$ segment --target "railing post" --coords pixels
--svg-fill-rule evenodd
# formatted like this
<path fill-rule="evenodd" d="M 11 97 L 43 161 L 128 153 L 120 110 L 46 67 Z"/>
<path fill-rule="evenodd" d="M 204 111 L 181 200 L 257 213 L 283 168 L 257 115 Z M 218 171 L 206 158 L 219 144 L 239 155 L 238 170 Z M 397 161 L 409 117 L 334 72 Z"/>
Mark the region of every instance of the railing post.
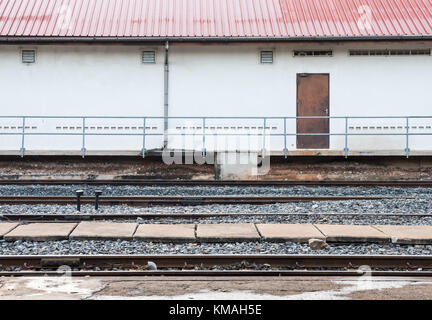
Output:
<path fill-rule="evenodd" d="M 348 144 L 348 117 L 345 117 L 345 149 L 344 147 L 345 158 L 348 158 L 349 151 Z"/>
<path fill-rule="evenodd" d="M 406 120 L 406 146 L 405 153 L 406 151 L 406 156 L 408 159 L 410 154 L 409 141 L 409 117 L 407 117 Z"/>
<path fill-rule="evenodd" d="M 25 129 L 26 121 L 26 117 L 23 117 L 22 120 L 22 138 L 20 151 L 22 159 L 24 157 L 25 149 Z"/>
<path fill-rule="evenodd" d="M 266 149 L 266 132 L 267 120 L 265 117 L 263 120 L 263 139 L 262 146 L 263 144 L 262 151 L 262 155 L 263 159 L 265 157 Z"/>
<path fill-rule="evenodd" d="M 287 119 L 285 116 L 284 121 L 284 148 L 283 153 L 284 151 L 285 160 L 288 156 L 287 141 Z"/>
<path fill-rule="evenodd" d="M 205 157 L 206 155 L 206 119 L 207 118 L 203 117 L 202 122 L 203 129 L 202 130 L 202 141 L 203 145 L 202 152 L 202 156 Z"/>
<path fill-rule="evenodd" d="M 145 158 L 146 154 L 147 151 L 145 145 L 146 147 L 146 117 L 144 117 L 143 120 L 143 139 L 142 143 L 143 141 L 142 147 L 143 145 L 142 150 L 142 157 Z"/>
<path fill-rule="evenodd" d="M 86 119 L 84 116 L 82 119 L 82 147 L 81 151 L 82 153 L 82 157 L 84 158 L 86 153 L 85 142 L 86 126 Z"/>

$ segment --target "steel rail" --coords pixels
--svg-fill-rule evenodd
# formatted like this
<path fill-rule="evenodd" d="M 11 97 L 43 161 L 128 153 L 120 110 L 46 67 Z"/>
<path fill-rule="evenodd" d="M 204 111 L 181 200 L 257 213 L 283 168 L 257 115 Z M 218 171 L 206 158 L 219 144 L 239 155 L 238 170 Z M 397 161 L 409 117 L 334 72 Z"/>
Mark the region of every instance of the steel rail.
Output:
<path fill-rule="evenodd" d="M 371 275 L 382 275 L 386 273 L 400 276 L 406 274 L 421 276 L 432 276 L 432 256 L 378 255 L 273 255 L 137 255 L 122 256 L 118 255 L 106 255 L 86 256 L 0 256 L 0 262 L 2 268 L 19 267 L 23 269 L 19 274 L 24 275 L 33 272 L 57 274 L 64 274 L 63 270 L 56 269 L 62 266 L 69 266 L 72 273 L 84 275 L 100 275 L 104 274 L 93 270 L 95 267 L 109 269 L 100 271 L 112 274 L 111 268 L 123 269 L 116 274 L 145 275 L 220 275 L 300 275 L 305 274 L 324 275 L 328 276 L 330 273 L 352 275 L 366 273 L 359 267 L 366 266 L 371 269 Z M 147 270 L 147 265 L 150 261 L 158 265 L 158 271 Z M 227 270 L 210 270 L 214 266 L 227 267 Z M 257 266 L 264 266 L 272 270 L 256 270 Z M 15 271 L 3 270 L 2 276 Z M 291 268 L 291 270 L 277 270 L 277 268 Z M 193 270 L 200 267 L 202 270 Z"/>
<path fill-rule="evenodd" d="M 78 180 L 70 179 L 67 180 L 63 179 L 49 180 L 45 179 L 35 180 L 28 179 L 24 180 L 0 180 L 0 185 L 130 185 L 153 186 L 169 186 L 173 185 L 178 186 L 264 186 L 339 186 L 364 187 L 376 187 L 380 186 L 391 187 L 432 187 L 432 180 L 415 180 L 397 181 L 393 180 L 387 181 L 372 181 L 368 180 L 364 181 L 314 181 L 280 180 L 271 180 L 233 181 L 199 180 L 151 180 L 137 176 L 136 177 L 132 177 L 122 178 L 118 180 L 96 180 L 82 179 Z"/>
<path fill-rule="evenodd" d="M 66 221 L 71 222 L 116 220 L 135 221 L 139 219 L 143 220 L 162 219 L 201 219 L 223 217 L 236 217 L 240 218 L 247 217 L 302 217 L 306 218 L 311 217 L 324 217 L 326 218 L 337 217 L 341 218 L 346 217 L 354 218 L 355 217 L 369 217 L 377 218 L 381 217 L 390 218 L 432 218 L 432 213 L 424 214 L 386 213 L 388 214 L 372 213 L 153 213 L 131 214 L 105 214 L 101 213 L 89 214 L 82 213 L 76 214 L 22 214 L 4 213 L 0 215 L 0 221 L 39 221 L 43 222 Z"/>
<path fill-rule="evenodd" d="M 358 200 L 362 201 L 373 200 L 391 200 L 397 198 L 382 196 L 289 196 L 267 197 L 256 196 L 252 197 L 248 196 L 219 196 L 215 197 L 209 196 L 176 196 L 172 197 L 164 196 L 114 196 L 112 197 L 100 197 L 99 200 L 100 205 L 120 205 L 139 206 L 162 205 L 196 205 L 219 204 L 263 204 L 286 203 L 299 202 L 322 201 L 339 201 Z M 0 196 L 0 204 L 7 204 L 11 205 L 22 204 L 51 204 L 64 205 L 76 203 L 76 197 L 70 196 Z M 95 197 L 86 196 L 81 198 L 81 204 L 91 204 L 95 202 Z M 412 199 L 410 198 L 398 198 L 396 199 Z"/>

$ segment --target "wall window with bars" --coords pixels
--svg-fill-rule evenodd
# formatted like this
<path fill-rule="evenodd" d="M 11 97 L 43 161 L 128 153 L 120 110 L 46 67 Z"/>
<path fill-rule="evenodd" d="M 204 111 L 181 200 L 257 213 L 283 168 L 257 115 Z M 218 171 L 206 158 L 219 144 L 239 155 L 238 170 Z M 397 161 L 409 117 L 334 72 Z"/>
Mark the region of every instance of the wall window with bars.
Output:
<path fill-rule="evenodd" d="M 156 52 L 154 51 L 143 51 L 142 54 L 142 63 L 145 64 L 152 64 L 156 63 Z"/>
<path fill-rule="evenodd" d="M 293 54 L 295 58 L 296 57 L 332 57 L 333 55 L 333 51 L 331 50 L 294 50 Z"/>
<path fill-rule="evenodd" d="M 21 51 L 21 55 L 22 63 L 28 64 L 35 63 L 36 61 L 36 50 L 32 50 L 26 49 Z"/>
<path fill-rule="evenodd" d="M 390 49 L 392 50 L 384 49 L 375 49 L 371 50 L 349 50 L 349 56 L 419 56 L 423 55 L 430 56 L 431 54 L 431 50 L 429 49 Z"/>
<path fill-rule="evenodd" d="M 273 51 L 269 50 L 265 50 L 267 51 L 261 51 L 260 54 L 260 62 L 263 64 L 269 64 L 273 63 L 274 59 L 274 55 Z"/>

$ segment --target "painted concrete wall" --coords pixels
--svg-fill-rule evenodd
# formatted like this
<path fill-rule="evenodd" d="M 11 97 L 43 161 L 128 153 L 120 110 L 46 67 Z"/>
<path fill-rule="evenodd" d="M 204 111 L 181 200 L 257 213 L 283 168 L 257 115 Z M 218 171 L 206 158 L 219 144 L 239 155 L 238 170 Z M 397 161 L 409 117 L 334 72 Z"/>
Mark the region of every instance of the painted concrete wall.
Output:
<path fill-rule="evenodd" d="M 432 56 L 348 57 L 348 49 L 401 48 L 425 48 L 425 45 L 382 45 L 378 47 L 373 45 L 335 45 L 327 46 L 286 44 L 256 46 L 247 45 L 203 46 L 180 46 L 172 48 L 171 75 L 172 84 L 170 114 L 174 116 L 186 115 L 225 116 L 264 116 L 296 117 L 296 74 L 301 73 L 330 73 L 330 116 L 381 116 L 432 115 L 432 93 L 430 89 L 430 76 L 432 72 Z M 404 133 L 406 129 L 397 129 L 405 124 L 405 120 L 388 120 L 370 119 L 368 120 L 350 120 L 351 133 Z M 405 137 L 349 137 L 349 149 L 404 149 Z M 334 57 L 293 57 L 293 49 L 333 49 Z M 275 59 L 273 64 L 259 64 L 259 50 L 274 49 Z M 331 133 L 345 133 L 345 119 L 331 121 Z M 414 137 L 411 142 L 413 148 L 432 148 L 431 144 L 423 137 Z M 269 120 L 272 134 L 284 133 L 282 121 Z M 331 149 L 343 149 L 345 137 L 331 137 Z M 432 126 L 432 119 L 412 121 L 413 126 Z M 280 150 L 284 146 L 281 138 L 272 138 L 272 148 Z M 295 134 L 296 126 L 295 120 L 287 120 L 287 131 Z M 228 121 L 218 120 L 213 124 L 220 127 L 233 124 Z M 293 137 L 287 141 L 287 147 L 291 150 L 297 146 Z M 432 133 L 431 128 L 423 130 L 411 129 L 415 131 Z M 258 128 L 263 126 L 261 120 L 252 124 Z M 237 121 L 237 127 L 245 124 Z"/>
<path fill-rule="evenodd" d="M 432 115 L 430 82 L 432 56 L 348 57 L 348 50 L 359 48 L 414 49 L 431 47 L 426 44 L 345 45 L 341 44 L 324 45 L 284 44 L 202 45 L 172 44 L 170 50 L 170 103 L 169 116 L 174 117 L 203 116 L 226 117 L 296 117 L 296 73 L 330 73 L 330 116 L 381 116 Z M 140 51 L 146 47 L 124 46 L 37 46 L 37 63 L 30 65 L 21 64 L 20 47 L 0 46 L 0 83 L 2 102 L 0 115 L 159 116 L 163 116 L 163 48 L 157 48 L 157 64 L 141 64 Z M 259 150 L 264 146 L 263 137 L 253 135 L 263 133 L 263 120 L 243 120 L 209 119 L 205 124 L 207 133 L 217 134 L 216 138 L 209 136 L 204 143 L 201 135 L 204 127 L 202 120 L 179 120 L 170 120 L 170 132 L 176 134 L 186 133 L 185 137 L 171 136 L 170 147 L 194 149 L 233 149 L 253 148 Z M 141 134 L 143 127 L 142 120 L 90 120 L 86 122 L 87 133 L 102 134 Z M 349 133 L 390 133 L 405 134 L 405 120 L 357 119 L 349 122 Z M 406 137 L 368 136 L 364 137 L 349 137 L 349 148 L 353 150 L 404 150 Z M 82 145 L 82 136 L 71 136 L 66 138 L 33 136 L 25 139 L 26 150 L 79 150 Z M 141 150 L 142 136 L 117 137 L 99 137 L 91 136 L 86 139 L 86 148 L 97 150 Z M 79 133 L 82 128 L 82 120 L 50 120 L 27 120 L 27 132 Z M 333 49 L 334 57 L 293 57 L 293 49 Z M 411 120 L 410 128 L 411 132 L 432 133 L 432 119 Z M 432 150 L 429 136 L 410 137 L 410 147 L 414 150 Z M 1 136 L 0 150 L 20 149 L 21 136 L 9 137 Z M 284 131 L 284 121 L 268 119 L 266 134 L 281 135 Z M 0 120 L 0 132 L 20 132 L 20 120 L 13 120 Z M 280 135 L 265 139 L 265 148 L 279 151 L 284 148 L 284 140 Z M 274 64 L 260 64 L 259 51 L 271 49 L 275 51 Z M 146 127 L 149 134 L 161 134 L 163 129 L 161 120 L 148 120 Z M 331 123 L 331 133 L 345 133 L 345 119 L 333 119 Z M 331 150 L 343 150 L 346 137 L 332 136 L 330 146 Z M 146 149 L 161 147 L 162 136 L 151 136 L 146 141 Z M 287 119 L 287 132 L 295 135 L 295 120 Z M 295 136 L 287 138 L 287 148 L 295 151 Z M 242 138 L 222 134 L 243 134 Z"/>
<path fill-rule="evenodd" d="M 141 50 L 147 47 L 112 46 L 108 47 L 92 46 L 43 46 L 22 48 L 37 49 L 36 64 L 25 64 L 21 62 L 20 47 L 10 46 L 1 46 L 0 51 L 0 61 L 1 115 L 56 116 L 163 116 L 163 52 L 157 51 L 156 64 L 141 64 Z M 106 120 L 88 119 L 86 124 L 88 133 L 142 133 L 143 120 Z M 28 119 L 26 124 L 28 132 L 78 133 L 82 132 L 82 119 L 66 120 L 52 119 L 48 120 Z M 26 148 L 43 150 L 72 149 L 81 148 L 81 137 L 68 137 L 62 140 L 58 137 L 37 137 L 27 137 Z M 136 144 L 140 145 L 142 138 L 88 137 L 86 143 L 88 149 L 136 149 Z M 16 137 L 6 142 L 2 137 L 1 149 L 11 149 L 22 138 Z M 9 122 L 0 119 L 4 131 L 5 125 L 9 124 L 7 131 L 21 131 L 9 129 L 21 125 L 21 121 Z M 150 126 L 159 128 L 150 131 L 163 131 L 162 120 Z"/>

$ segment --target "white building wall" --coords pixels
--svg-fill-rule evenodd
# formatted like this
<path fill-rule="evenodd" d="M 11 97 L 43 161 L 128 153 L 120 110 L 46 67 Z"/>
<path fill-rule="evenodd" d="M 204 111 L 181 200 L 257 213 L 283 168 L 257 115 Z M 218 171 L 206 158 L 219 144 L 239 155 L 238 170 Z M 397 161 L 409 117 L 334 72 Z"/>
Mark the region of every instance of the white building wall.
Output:
<path fill-rule="evenodd" d="M 348 49 L 407 49 L 431 48 L 424 44 L 334 45 L 272 44 L 258 46 L 245 44 L 241 45 L 194 45 L 173 46 L 171 52 L 171 65 L 170 116 L 219 116 L 296 117 L 296 74 L 301 73 L 330 73 L 330 116 L 406 116 L 413 115 L 432 116 L 432 92 L 430 88 L 430 76 L 432 72 L 432 56 L 349 57 Z M 405 137 L 373 136 L 349 137 L 349 148 L 359 150 L 405 150 Z M 349 121 L 350 133 L 404 133 L 405 120 L 360 119 Z M 293 51 L 305 49 L 334 50 L 334 57 L 293 57 Z M 415 149 L 432 149 L 429 137 L 411 137 L 411 147 Z M 259 60 L 259 51 L 274 49 L 274 64 L 261 64 Z M 411 125 L 426 128 L 422 131 L 414 128 L 413 132 L 432 133 L 431 129 L 426 127 L 432 125 L 432 118 L 425 120 L 412 120 Z M 345 120 L 332 119 L 331 124 L 331 133 L 345 133 Z M 330 148 L 334 150 L 344 150 L 345 137 L 332 136 Z M 274 134 L 283 133 L 283 121 L 268 120 Z M 272 149 L 279 150 L 284 148 L 283 138 L 271 138 Z M 296 133 L 296 120 L 287 120 L 287 133 Z M 295 137 L 290 137 L 286 146 L 290 151 L 296 148 Z M 225 120 L 216 120 L 214 124 L 218 133 L 217 127 L 232 124 Z M 262 120 L 253 122 L 259 132 Z M 237 127 L 246 124 L 236 121 Z M 228 136 L 229 143 L 234 143 L 232 138 Z"/>
<path fill-rule="evenodd" d="M 127 46 L 40 46 L 34 47 L 0 46 L 0 60 L 1 116 L 137 116 L 163 116 L 163 50 L 157 50 L 156 64 L 142 64 L 141 59 L 141 50 L 154 48 Z M 76 150 L 81 148 L 82 140 L 79 136 L 60 137 L 46 136 L 26 136 L 26 150 Z M 129 133 L 134 134 L 141 133 L 142 120 L 110 120 L 88 119 L 86 124 L 88 133 Z M 53 119 L 47 120 L 27 119 L 28 132 L 45 132 L 73 134 L 82 132 L 82 119 L 66 120 Z M 101 137 L 89 136 L 86 140 L 86 149 L 112 149 L 127 150 L 141 144 L 142 137 Z M 21 137 L 9 137 L 1 136 L 0 148 L 10 150 L 21 144 Z M 21 60 L 21 49 L 37 49 L 36 64 L 23 64 Z M 0 120 L 1 131 L 20 132 L 21 130 L 10 128 L 21 126 L 21 120 Z M 163 132 L 163 120 L 149 124 L 151 132 Z M 149 140 L 149 147 L 160 147 L 159 138 L 157 142 Z"/>
<path fill-rule="evenodd" d="M 212 117 L 296 117 L 296 73 L 330 73 L 330 116 L 385 116 L 432 115 L 430 81 L 432 70 L 432 56 L 348 57 L 348 50 L 359 48 L 412 49 L 429 48 L 428 44 L 323 44 L 226 44 L 222 45 L 188 44 L 170 44 L 170 61 L 169 116 L 174 117 L 204 116 Z M 128 46 L 37 46 L 37 63 L 29 65 L 21 64 L 20 46 L 0 46 L 0 83 L 2 102 L 0 115 L 67 116 L 163 116 L 163 48 L 157 48 L 157 64 L 142 64 L 140 52 L 146 47 Z M 176 134 L 196 134 L 196 136 L 171 136 L 170 146 L 180 148 L 186 143 L 188 148 L 213 150 L 217 140 L 219 148 L 240 149 L 255 146 L 257 150 L 263 147 L 263 137 L 252 135 L 263 132 L 263 120 L 206 120 L 207 133 L 216 133 L 218 138 L 207 137 L 204 144 L 201 134 L 203 130 L 202 120 L 171 119 L 170 132 Z M 81 150 L 82 136 L 59 137 L 33 136 L 25 139 L 25 150 Z M 141 134 L 143 120 L 103 120 L 87 119 L 87 133 Z M 87 150 L 112 150 L 137 151 L 142 149 L 142 136 L 117 137 L 89 137 L 85 140 Z M 364 137 L 349 137 L 349 150 L 404 150 L 406 137 L 368 136 Z M 405 133 L 405 120 L 358 119 L 349 121 L 350 133 Z M 28 120 L 26 124 L 27 132 L 79 133 L 82 120 Z M 333 49 L 334 57 L 293 57 L 293 49 Z M 15 150 L 21 147 L 21 137 L 0 136 L 0 150 Z M 429 136 L 409 138 L 412 150 L 432 150 Z M 411 132 L 432 133 L 432 120 L 411 120 Z M 20 120 L 0 120 L 0 132 L 19 132 Z M 280 136 L 266 139 L 266 148 L 275 151 L 284 149 L 284 139 Z M 266 133 L 283 134 L 283 121 L 268 119 Z M 147 120 L 147 133 L 161 134 L 163 130 L 162 120 Z M 273 49 L 275 53 L 273 64 L 260 64 L 259 51 Z M 146 139 L 146 149 L 162 147 L 162 136 L 151 136 Z M 344 136 L 332 136 L 330 150 L 341 151 L 344 147 Z M 331 123 L 331 133 L 344 133 L 345 121 L 333 119 Z M 287 119 L 287 132 L 295 135 L 295 120 Z M 287 138 L 287 148 L 295 151 L 295 136 Z M 246 135 L 241 138 L 221 135 L 225 133 Z"/>

